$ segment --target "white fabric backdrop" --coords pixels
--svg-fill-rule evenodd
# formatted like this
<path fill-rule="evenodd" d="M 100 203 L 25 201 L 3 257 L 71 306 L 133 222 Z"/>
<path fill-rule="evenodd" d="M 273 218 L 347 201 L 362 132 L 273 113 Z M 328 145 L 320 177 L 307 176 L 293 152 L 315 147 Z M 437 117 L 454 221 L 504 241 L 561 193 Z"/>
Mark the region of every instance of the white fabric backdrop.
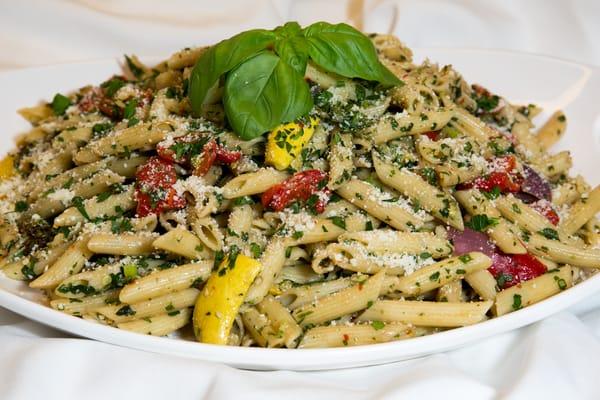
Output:
<path fill-rule="evenodd" d="M 235 396 L 250 399 L 392 399 L 443 395 L 447 399 L 536 398 L 555 399 L 563 398 L 600 399 L 600 309 L 581 306 L 531 326 L 476 343 L 466 348 L 421 359 L 381 366 L 348 370 L 305 373 L 240 371 L 224 366 L 141 352 L 83 339 L 75 339 L 0 309 L 0 399 L 76 399 L 136 398 L 153 399 L 229 399 Z M 185 46 L 209 43 L 251 27 L 273 27 L 287 20 L 297 20 L 304 24 L 317 20 L 348 21 L 368 31 L 393 32 L 410 46 L 504 48 L 552 55 L 600 66 L 600 47 L 594 42 L 600 35 L 600 2 L 596 0 L 552 1 L 534 0 L 520 1 L 350 0 L 346 1 L 288 0 L 151 1 L 145 0 L 118 1 L 104 0 L 55 1 L 29 0 L 14 2 L 3 0 L 0 5 L 0 69 L 5 69 L 116 56 L 126 53 L 145 55 L 164 55 Z M 587 304 L 600 304 L 599 298 Z"/>

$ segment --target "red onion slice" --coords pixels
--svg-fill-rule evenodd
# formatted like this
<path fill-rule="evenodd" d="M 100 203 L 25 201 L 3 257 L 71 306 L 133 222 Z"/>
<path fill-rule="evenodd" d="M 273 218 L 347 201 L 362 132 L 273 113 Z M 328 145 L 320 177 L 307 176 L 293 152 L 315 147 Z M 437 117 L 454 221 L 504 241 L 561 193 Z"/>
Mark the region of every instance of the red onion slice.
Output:
<path fill-rule="evenodd" d="M 489 239 L 486 234 L 465 227 L 463 231 L 452 228 L 448 228 L 448 236 L 454 245 L 454 254 L 459 255 L 470 252 L 475 251 L 481 252 L 492 258 L 495 252 L 495 246 Z"/>
<path fill-rule="evenodd" d="M 521 191 L 525 193 L 533 196 L 539 199 L 543 199 L 551 201 L 552 197 L 551 187 L 547 181 L 537 173 L 534 169 L 530 167 L 523 163 L 523 172 L 524 180 L 521 186 Z"/>

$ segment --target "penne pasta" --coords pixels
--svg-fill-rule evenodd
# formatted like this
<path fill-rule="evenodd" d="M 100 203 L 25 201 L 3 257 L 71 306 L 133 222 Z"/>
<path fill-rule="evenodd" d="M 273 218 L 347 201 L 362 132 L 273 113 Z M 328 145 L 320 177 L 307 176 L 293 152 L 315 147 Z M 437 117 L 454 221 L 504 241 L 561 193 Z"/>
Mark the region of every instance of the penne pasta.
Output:
<path fill-rule="evenodd" d="M 464 303 L 433 302 L 427 301 L 385 300 L 381 300 L 377 302 L 358 317 L 358 321 L 368 321 L 397 322 L 429 327 L 454 327 L 470 325 L 480 322 L 486 319 L 485 315 L 492 305 L 493 301 L 488 301 Z"/>
<path fill-rule="evenodd" d="M 567 266 L 550 271 L 545 274 L 531 280 L 501 291 L 497 294 L 493 309 L 494 314 L 498 316 L 515 311 L 532 304 L 540 301 L 572 286 L 572 276 L 571 267 Z"/>

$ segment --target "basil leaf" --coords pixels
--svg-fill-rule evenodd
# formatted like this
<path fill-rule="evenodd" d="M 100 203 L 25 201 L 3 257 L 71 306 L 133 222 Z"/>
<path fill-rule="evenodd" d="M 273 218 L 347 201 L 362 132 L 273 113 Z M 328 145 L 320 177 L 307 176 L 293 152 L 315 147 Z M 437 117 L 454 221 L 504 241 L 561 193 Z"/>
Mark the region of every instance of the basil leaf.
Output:
<path fill-rule="evenodd" d="M 289 38 L 302 35 L 302 29 L 298 22 L 294 21 L 290 21 L 281 26 L 276 27 L 274 30 L 275 35 L 279 38 Z"/>
<path fill-rule="evenodd" d="M 290 66 L 302 76 L 304 76 L 309 55 L 308 54 L 308 42 L 304 37 L 299 36 L 295 37 L 290 37 L 277 40 L 275 44 L 275 51 L 279 56 L 283 62 Z"/>
<path fill-rule="evenodd" d="M 400 80 L 379 61 L 374 45 L 369 38 L 357 30 L 344 23 L 334 25 L 324 22 L 317 22 L 304 29 L 304 35 L 308 40 L 310 58 L 323 69 L 350 78 L 359 78 L 371 81 L 376 81 L 390 86 L 403 84 Z"/>
<path fill-rule="evenodd" d="M 271 52 L 262 52 L 244 62 L 228 74 L 225 85 L 224 100 L 225 111 L 230 125 L 242 139 L 247 140 L 257 137 L 283 123 L 292 121 L 308 113 L 312 107 L 312 99 L 308 85 L 300 74 Z"/>
<path fill-rule="evenodd" d="M 217 82 L 222 75 L 230 71 L 244 61 L 253 56 L 273 43 L 275 36 L 273 32 L 262 30 L 250 30 L 236 35 L 213 46 L 203 53 L 197 62 L 192 71 L 189 82 L 189 94 L 192 110 L 197 116 L 199 114 L 208 92 Z"/>

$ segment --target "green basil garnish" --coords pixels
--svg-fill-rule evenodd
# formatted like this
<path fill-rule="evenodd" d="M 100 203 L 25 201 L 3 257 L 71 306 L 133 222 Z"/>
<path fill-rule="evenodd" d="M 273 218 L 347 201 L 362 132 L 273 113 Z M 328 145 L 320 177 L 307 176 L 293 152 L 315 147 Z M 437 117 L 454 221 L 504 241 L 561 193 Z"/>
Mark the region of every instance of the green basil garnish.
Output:
<path fill-rule="evenodd" d="M 191 74 L 189 84 L 189 97 L 193 113 L 200 116 L 210 91 L 224 78 L 224 94 L 223 99 L 227 120 L 235 132 L 244 140 L 253 139 L 283 123 L 293 121 L 308 114 L 313 105 L 308 83 L 303 79 L 309 58 L 324 70 L 348 78 L 357 78 L 377 82 L 385 86 L 402 85 L 401 81 L 379 61 L 374 45 L 368 37 L 346 24 L 333 24 L 319 22 L 302 29 L 297 22 L 289 22 L 272 30 L 252 30 L 240 33 L 211 47 L 200 56 Z"/>

